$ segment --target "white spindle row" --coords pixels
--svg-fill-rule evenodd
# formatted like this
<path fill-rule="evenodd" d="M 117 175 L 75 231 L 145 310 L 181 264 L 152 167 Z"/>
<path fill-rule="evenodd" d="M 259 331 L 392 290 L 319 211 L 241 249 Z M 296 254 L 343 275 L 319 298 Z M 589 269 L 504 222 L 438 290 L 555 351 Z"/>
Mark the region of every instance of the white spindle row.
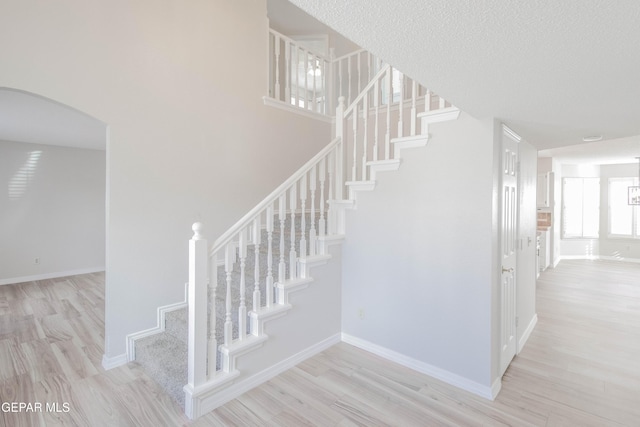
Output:
<path fill-rule="evenodd" d="M 329 85 L 329 79 L 330 61 L 322 55 L 314 53 L 306 49 L 294 40 L 270 28 L 269 32 L 270 42 L 270 84 L 269 91 L 272 98 L 304 109 L 323 114 L 330 114 L 329 107 L 326 101 Z"/>
<path fill-rule="evenodd" d="M 303 275 L 298 260 L 323 254 L 324 246 L 320 245 L 321 240 L 327 233 L 327 203 L 336 192 L 335 171 L 329 170 L 340 162 L 341 141 L 335 140 L 219 239 L 215 243 L 208 256 L 209 296 L 210 312 L 209 319 L 199 328 L 192 328 L 190 320 L 190 330 L 206 331 L 207 343 L 205 356 L 200 355 L 198 359 L 208 361 L 202 366 L 193 366 L 190 354 L 190 373 L 203 368 L 206 372 L 189 376 L 189 384 L 194 386 L 212 379 L 220 372 L 230 372 L 233 368 L 226 351 L 219 354 L 218 343 L 228 349 L 237 343 L 259 334 L 257 323 L 248 320 L 266 310 L 273 310 L 278 303 L 276 296 L 277 285 L 294 281 Z M 206 283 L 192 283 L 190 265 L 190 293 L 199 286 L 206 287 Z M 224 304 L 217 304 L 216 295 L 224 295 Z M 247 287 L 247 280 L 253 281 L 253 286 Z M 198 235 L 201 241 L 200 226 L 198 226 Z M 277 280 L 273 275 L 277 270 Z"/>
<path fill-rule="evenodd" d="M 336 139 L 326 147 L 217 240 L 209 252 L 201 233 L 201 223 L 194 224 L 194 236 L 190 242 L 189 281 L 189 360 L 188 388 L 192 390 L 215 378 L 220 373 L 231 372 L 234 367 L 229 355 L 233 345 L 261 334 L 258 320 L 260 313 L 277 310 L 281 300 L 276 295 L 284 284 L 306 277 L 300 260 L 324 254 L 325 246 L 321 244 L 326 236 L 341 232 L 336 210 L 331 208 L 333 200 L 342 200 L 346 178 L 356 182 L 369 180 L 368 162 L 393 159 L 391 140 L 405 135 L 414 136 L 420 132 L 416 113 L 422 102 L 425 113 L 450 106 L 446 101 L 365 51 L 358 51 L 330 62 L 306 50 L 281 34 L 271 30 L 272 97 L 300 107 L 324 113 L 328 103 L 336 99 Z M 332 73 L 336 79 L 330 86 L 326 79 Z M 327 95 L 327 87 L 333 87 L 336 93 Z M 253 287 L 247 288 L 246 280 L 253 281 Z M 405 114 L 411 115 L 405 126 Z"/>
<path fill-rule="evenodd" d="M 343 139 L 345 149 L 344 153 L 345 163 L 350 170 L 348 176 L 351 181 L 368 181 L 368 161 L 389 160 L 393 158 L 391 139 L 415 136 L 420 132 L 417 112 L 420 105 L 424 103 L 424 111 L 432 111 L 432 98 L 437 101 L 436 109 L 446 108 L 447 104 L 439 97 L 431 93 L 414 80 L 407 77 L 392 67 L 385 64 L 344 111 L 344 118 L 337 118 L 337 136 Z M 381 146 L 380 136 L 384 134 L 384 147 Z"/>
<path fill-rule="evenodd" d="M 336 99 L 340 96 L 345 96 L 347 105 L 350 105 L 354 99 L 363 89 L 366 84 L 370 82 L 372 77 L 379 71 L 382 66 L 381 61 L 369 52 L 364 50 L 359 50 L 337 58 L 333 59 L 332 64 L 333 87 L 335 92 L 332 94 L 332 98 Z"/>

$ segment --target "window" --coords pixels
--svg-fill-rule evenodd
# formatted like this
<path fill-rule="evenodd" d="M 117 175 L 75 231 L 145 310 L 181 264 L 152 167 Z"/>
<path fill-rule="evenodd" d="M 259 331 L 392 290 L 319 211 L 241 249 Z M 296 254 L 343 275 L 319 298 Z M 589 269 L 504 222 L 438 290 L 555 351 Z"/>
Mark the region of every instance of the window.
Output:
<path fill-rule="evenodd" d="M 562 238 L 597 238 L 599 234 L 599 205 L 600 193 L 599 178 L 563 178 L 563 187 Z"/>
<path fill-rule="evenodd" d="M 638 179 L 630 177 L 628 178 L 609 178 L 609 237 L 640 238 L 640 206 L 628 205 L 628 187 L 638 185 Z"/>

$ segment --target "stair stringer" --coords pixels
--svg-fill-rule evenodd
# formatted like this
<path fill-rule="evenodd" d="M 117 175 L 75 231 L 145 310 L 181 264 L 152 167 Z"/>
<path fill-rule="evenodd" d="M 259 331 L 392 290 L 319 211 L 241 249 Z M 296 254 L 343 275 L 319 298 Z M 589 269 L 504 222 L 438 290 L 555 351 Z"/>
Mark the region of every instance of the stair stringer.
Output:
<path fill-rule="evenodd" d="M 421 121 L 423 133 L 418 135 L 394 138 L 390 140 L 393 147 L 393 159 L 384 160 L 370 161 L 366 163 L 368 170 L 369 179 L 365 181 L 348 181 L 344 183 L 348 190 L 348 198 L 344 200 L 332 200 L 328 202 L 333 210 L 333 213 L 336 227 L 333 231 L 342 235 L 346 234 L 346 211 L 357 208 L 357 194 L 360 192 L 369 192 L 375 190 L 377 181 L 377 174 L 386 172 L 397 171 L 401 166 L 402 162 L 402 158 L 410 153 L 412 149 L 423 147 L 427 145 L 429 138 L 428 128 L 430 124 L 453 120 L 455 120 L 459 117 L 460 111 L 457 107 L 450 107 L 440 110 L 434 110 L 417 114 Z"/>
<path fill-rule="evenodd" d="M 251 321 L 257 323 L 256 335 L 248 335 L 242 344 L 237 341 L 228 347 L 220 346 L 224 358 L 228 358 L 228 366 L 229 372 L 219 371 L 214 378 L 196 389 L 185 386 L 185 414 L 192 419 L 198 418 L 279 374 L 339 342 L 341 338 L 341 316 L 340 312 L 341 292 L 341 239 L 328 238 L 326 242 L 327 254 L 298 261 L 303 265 L 308 264 L 313 273 L 313 277 L 306 271 L 307 279 L 278 284 L 278 299 L 285 304 L 275 304 L 271 310 L 250 314 Z M 306 286 L 299 286 L 302 282 Z"/>

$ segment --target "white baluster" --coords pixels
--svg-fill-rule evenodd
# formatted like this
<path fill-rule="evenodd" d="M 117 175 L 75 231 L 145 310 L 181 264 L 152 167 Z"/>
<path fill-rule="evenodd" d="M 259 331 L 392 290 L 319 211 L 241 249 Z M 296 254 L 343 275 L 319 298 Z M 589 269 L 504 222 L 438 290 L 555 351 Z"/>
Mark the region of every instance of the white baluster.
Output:
<path fill-rule="evenodd" d="M 348 66 L 347 71 L 348 77 L 347 75 L 348 83 L 348 89 L 347 104 L 350 105 L 352 100 L 352 62 L 351 57 L 347 58 L 347 66 Z"/>
<path fill-rule="evenodd" d="M 378 153 L 379 131 L 379 88 L 379 80 L 376 80 L 374 84 L 374 95 L 375 117 L 374 140 L 373 156 L 373 160 L 376 161 L 378 160 Z"/>
<path fill-rule="evenodd" d="M 339 88 L 338 97 L 343 96 L 344 92 L 343 91 L 343 69 L 342 60 L 338 60 L 338 74 Z"/>
<path fill-rule="evenodd" d="M 233 265 L 235 257 L 235 248 L 232 243 L 228 243 L 225 247 L 225 261 L 226 283 L 226 292 L 225 305 L 226 311 L 224 329 L 224 342 L 225 346 L 230 346 L 232 339 L 232 331 L 231 308 L 231 288 Z"/>
<path fill-rule="evenodd" d="M 363 98 L 363 116 L 364 114 L 362 148 L 363 150 L 362 155 L 361 178 L 362 182 L 367 180 L 367 159 L 368 137 L 368 118 L 369 114 L 368 99 L 369 99 L 368 94 Z"/>
<path fill-rule="evenodd" d="M 361 75 L 362 77 L 361 66 L 361 53 L 358 53 L 357 56 L 357 63 L 358 81 L 358 85 L 357 89 L 358 93 L 362 90 Z"/>
<path fill-rule="evenodd" d="M 321 81 L 321 103 L 319 111 L 324 114 L 327 114 L 328 103 L 331 96 L 332 86 L 331 80 L 332 78 L 328 71 L 329 70 L 327 61 L 322 60 L 321 75 L 322 76 Z"/>
<path fill-rule="evenodd" d="M 403 137 L 403 127 L 404 105 L 404 77 L 403 73 L 398 72 L 399 76 L 399 91 L 400 89 L 399 107 L 398 106 L 399 111 L 398 132 L 397 134 L 398 138 Z"/>
<path fill-rule="evenodd" d="M 285 239 L 284 235 L 285 233 L 286 205 L 285 207 L 286 199 L 286 194 L 282 194 L 279 199 L 279 209 L 280 235 L 280 243 L 279 248 L 280 256 L 280 260 L 278 268 L 278 283 L 284 283 L 285 279 L 286 264 L 285 261 Z"/>
<path fill-rule="evenodd" d="M 300 103 L 299 104 L 300 92 L 300 84 L 299 80 L 300 80 L 299 76 L 300 72 L 299 67 L 300 66 L 299 59 L 299 48 L 296 44 L 295 47 L 295 66 L 291 68 L 293 69 L 291 70 L 295 72 L 295 89 L 296 93 L 294 106 L 299 107 Z"/>
<path fill-rule="evenodd" d="M 241 340 L 245 339 L 246 335 L 247 309 L 246 311 L 246 285 L 245 272 L 247 252 L 247 244 L 246 229 L 242 229 L 239 235 L 239 245 L 240 267 L 240 299 L 238 311 L 238 319 L 239 339 Z"/>
<path fill-rule="evenodd" d="M 291 103 L 291 80 L 290 75 L 292 66 L 291 61 L 291 56 L 290 52 L 291 48 L 288 40 L 285 40 L 285 63 L 284 67 L 285 77 L 285 97 L 284 101 L 289 104 Z"/>
<path fill-rule="evenodd" d="M 359 101 L 354 107 L 351 114 L 352 118 L 353 142 L 352 140 L 353 146 L 352 161 L 352 178 L 351 176 L 352 181 L 357 181 L 357 145 L 358 140 L 357 138 L 358 124 L 359 112 L 358 111 Z"/>
<path fill-rule="evenodd" d="M 386 131 L 385 138 L 385 160 L 390 160 L 390 144 L 391 122 L 391 106 L 393 98 L 392 78 L 393 70 L 390 66 L 386 73 L 386 77 L 387 103 Z"/>
<path fill-rule="evenodd" d="M 295 246 L 295 238 L 296 232 L 295 219 L 295 215 L 297 207 L 297 198 L 296 194 L 297 190 L 297 183 L 294 183 L 289 191 L 289 206 L 291 213 L 290 247 L 289 256 L 289 277 L 291 280 L 296 279 L 297 275 L 297 256 Z"/>
<path fill-rule="evenodd" d="M 265 287 L 266 303 L 266 307 L 269 308 L 272 306 L 273 298 L 273 249 L 272 251 L 273 243 L 273 234 L 274 210 L 273 203 L 267 208 L 266 216 L 267 246 L 267 274 Z"/>
<path fill-rule="evenodd" d="M 336 162 L 337 149 L 329 154 L 328 161 L 328 196 L 327 201 L 331 201 L 334 200 L 333 194 L 334 180 L 334 174 Z M 333 228 L 335 222 L 332 218 L 333 210 L 330 202 L 327 211 L 327 222 L 328 220 L 327 234 L 334 234 L 335 232 Z"/>
<path fill-rule="evenodd" d="M 417 115 L 416 117 L 417 112 L 416 107 L 417 89 L 417 85 L 416 81 L 412 78 L 412 93 L 411 122 L 411 127 L 410 132 L 411 136 L 415 136 L 416 134 L 416 123 Z"/>
<path fill-rule="evenodd" d="M 313 64 L 313 72 L 312 76 L 313 82 L 313 100 L 312 104 L 314 112 L 318 112 L 317 95 L 316 90 L 317 92 L 316 82 L 318 78 L 320 75 L 319 68 L 320 70 L 320 62 L 319 58 L 314 55 L 313 58 L 314 63 Z"/>
<path fill-rule="evenodd" d="M 316 256 L 316 230 L 315 221 L 316 215 L 315 208 L 317 171 L 317 165 L 313 165 L 310 171 L 309 185 L 311 204 L 310 222 L 311 222 L 309 233 L 309 256 Z"/>
<path fill-rule="evenodd" d="M 326 169 L 326 157 L 321 159 L 319 166 L 320 197 L 320 216 L 318 228 L 319 236 L 323 238 L 326 234 L 325 206 L 325 191 Z"/>
<path fill-rule="evenodd" d="M 344 159 L 344 151 L 346 148 L 345 140 L 346 140 L 344 127 L 345 121 L 344 116 L 345 106 L 344 102 L 345 100 L 343 96 L 338 97 L 338 106 L 336 110 L 336 134 L 340 141 L 334 155 L 330 157 L 330 163 L 335 157 L 335 162 L 333 165 L 329 164 L 329 196 L 328 200 L 333 200 L 333 193 L 335 181 L 339 183 L 335 186 L 335 198 L 341 200 L 343 193 L 343 174 L 345 165 L 343 161 Z M 336 173 L 335 180 L 332 179 L 334 171 Z"/>
<path fill-rule="evenodd" d="M 260 278 L 260 273 L 259 260 L 260 256 L 261 232 L 261 225 L 260 216 L 257 216 L 253 223 L 253 229 L 254 239 L 253 237 L 255 262 L 254 267 L 254 281 L 253 304 L 252 308 L 255 313 L 259 312 L 261 307 L 261 298 L 259 278 Z"/>
<path fill-rule="evenodd" d="M 275 63 L 275 94 L 274 98 L 280 100 L 281 100 L 280 83 L 280 49 L 281 41 L 280 36 L 276 35 L 274 37 Z"/>
<path fill-rule="evenodd" d="M 309 75 L 308 71 L 309 57 L 309 52 L 303 49 L 302 52 L 303 52 L 305 68 L 303 69 L 304 73 L 304 108 L 310 110 L 311 106 L 309 102 L 309 94 L 308 96 L 309 88 L 308 79 Z"/>
<path fill-rule="evenodd" d="M 305 173 L 300 180 L 300 187 L 301 215 L 301 228 L 300 251 L 299 255 L 301 259 L 305 259 L 307 254 L 306 229 L 306 215 L 305 208 L 306 210 L 307 188 L 307 174 Z"/>
<path fill-rule="evenodd" d="M 210 286 L 212 291 L 211 296 L 211 313 L 209 317 L 209 324 L 208 359 L 208 366 L 207 370 L 209 380 L 215 375 L 217 364 L 217 355 L 218 349 L 216 331 L 216 324 L 217 320 L 216 311 L 217 279 L 217 252 L 211 259 L 210 265 L 211 269 L 210 276 Z"/>

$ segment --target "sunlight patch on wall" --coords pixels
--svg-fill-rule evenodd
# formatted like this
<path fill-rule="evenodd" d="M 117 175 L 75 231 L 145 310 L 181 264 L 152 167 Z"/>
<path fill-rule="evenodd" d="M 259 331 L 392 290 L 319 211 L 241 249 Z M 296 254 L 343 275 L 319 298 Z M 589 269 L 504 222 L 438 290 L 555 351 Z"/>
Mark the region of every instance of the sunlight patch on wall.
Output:
<path fill-rule="evenodd" d="M 10 200 L 15 200 L 21 198 L 26 192 L 30 184 L 34 177 L 37 170 L 39 160 L 42 154 L 42 150 L 38 150 L 29 152 L 29 157 L 25 162 L 9 181 L 8 186 L 8 195 Z"/>

